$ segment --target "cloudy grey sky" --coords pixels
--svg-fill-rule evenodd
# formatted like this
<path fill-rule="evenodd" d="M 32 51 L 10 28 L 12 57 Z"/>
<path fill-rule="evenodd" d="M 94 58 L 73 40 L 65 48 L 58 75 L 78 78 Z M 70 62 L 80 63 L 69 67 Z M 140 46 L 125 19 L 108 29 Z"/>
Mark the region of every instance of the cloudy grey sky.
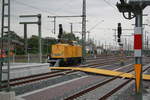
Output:
<path fill-rule="evenodd" d="M 60 15 L 81 15 L 82 13 L 82 0 L 11 0 L 11 29 L 18 33 L 18 35 L 23 36 L 23 25 L 19 25 L 19 21 L 24 21 L 19 18 L 19 15 L 26 14 L 42 14 L 42 36 L 44 37 L 48 36 L 55 37 L 57 36 L 57 34 L 55 35 L 52 33 L 53 29 L 53 19 L 48 19 L 47 16 Z M 90 33 L 90 37 L 95 39 L 96 40 L 102 42 L 100 43 L 104 43 L 106 42 L 108 44 L 113 42 L 114 36 L 113 38 L 114 33 L 115 32 L 111 30 L 117 28 L 117 23 L 120 22 L 122 23 L 122 27 L 126 29 L 134 27 L 130 24 L 134 24 L 134 19 L 129 21 L 129 20 L 124 19 L 122 15 L 117 9 L 115 5 L 118 0 L 87 0 L 87 21 L 88 19 L 87 26 L 87 30 L 91 30 L 90 29 L 97 24 L 98 24 Z M 81 22 L 81 18 L 66 18 L 68 19 L 62 18 L 58 18 L 57 21 L 57 30 L 58 28 L 58 24 L 63 24 L 64 30 L 68 32 L 70 32 L 70 24 L 68 23 L 74 23 L 73 27 L 74 31 L 81 31 L 81 25 L 77 22 Z M 34 35 L 32 34 L 37 35 L 37 25 L 28 25 L 28 32 L 29 36 Z M 148 6 L 144 12 L 145 13 L 150 13 L 150 9 Z M 148 23 L 149 16 L 148 16 L 144 18 L 144 22 Z M 133 31 L 125 31 L 124 34 L 129 34 L 133 33 Z M 36 19 L 27 19 L 27 21 L 36 21 Z M 149 27 L 147 27 L 147 30 L 149 30 Z M 79 36 L 81 35 L 79 34 L 75 34 Z"/>

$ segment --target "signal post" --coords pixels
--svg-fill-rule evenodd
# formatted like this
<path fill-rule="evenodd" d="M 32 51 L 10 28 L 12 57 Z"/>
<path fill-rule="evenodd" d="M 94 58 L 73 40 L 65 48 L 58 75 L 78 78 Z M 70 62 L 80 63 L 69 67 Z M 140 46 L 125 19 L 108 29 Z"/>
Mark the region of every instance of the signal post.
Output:
<path fill-rule="evenodd" d="M 134 37 L 134 50 L 135 64 L 134 66 L 135 72 L 136 81 L 135 79 L 136 82 L 136 91 L 138 95 L 142 95 L 142 50 L 143 44 L 142 46 L 143 42 L 142 44 L 143 41 L 142 36 L 143 38 L 142 23 L 142 10 L 138 11 L 138 12 L 135 19 L 135 30 L 134 34 L 135 32 Z"/>
<path fill-rule="evenodd" d="M 142 55 L 143 39 L 143 30 L 142 26 L 143 18 L 142 20 L 143 14 L 143 10 L 146 6 L 150 5 L 150 0 L 129 0 L 128 4 L 125 0 L 120 0 L 120 3 L 117 3 L 117 8 L 118 8 L 120 12 L 122 12 L 125 19 L 130 19 L 128 20 L 135 18 L 135 27 L 134 34 L 135 32 L 134 37 L 134 63 L 135 75 L 135 79 L 136 95 L 135 93 L 136 97 L 135 96 L 136 100 L 140 100 L 144 99 L 142 97 L 142 86 L 143 88 L 142 81 Z M 127 17 L 125 14 L 126 12 L 128 15 Z"/>

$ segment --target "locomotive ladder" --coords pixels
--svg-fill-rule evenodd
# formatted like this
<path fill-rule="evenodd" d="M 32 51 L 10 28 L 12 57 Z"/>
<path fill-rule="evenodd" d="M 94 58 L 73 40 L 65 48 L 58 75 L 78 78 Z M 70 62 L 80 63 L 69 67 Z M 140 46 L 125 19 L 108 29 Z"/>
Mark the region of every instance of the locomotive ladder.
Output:
<path fill-rule="evenodd" d="M 1 31 L 0 46 L 1 50 L 1 54 L 2 56 L 5 51 L 5 54 L 7 50 L 7 55 L 8 53 L 7 57 L 2 57 L 1 55 L 0 62 L 0 86 L 5 86 L 4 90 L 7 91 L 11 90 L 10 89 L 9 81 L 10 77 L 10 60 L 9 62 L 10 58 L 9 56 L 10 46 L 10 0 L 2 0 L 2 12 Z M 3 91 L 1 88 L 0 91 Z"/>

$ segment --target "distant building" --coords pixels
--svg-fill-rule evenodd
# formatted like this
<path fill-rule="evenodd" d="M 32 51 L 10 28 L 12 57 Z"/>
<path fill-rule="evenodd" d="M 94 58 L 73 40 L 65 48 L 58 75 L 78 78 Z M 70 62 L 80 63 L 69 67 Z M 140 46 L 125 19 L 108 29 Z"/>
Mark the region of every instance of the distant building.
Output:
<path fill-rule="evenodd" d="M 19 36 L 13 31 L 11 31 L 10 34 L 10 48 L 15 48 L 13 49 L 18 48 L 23 48 L 24 46 L 23 39 Z M 3 36 L 3 48 L 6 49 L 8 48 L 8 34 L 7 34 Z M 0 38 L 0 48 L 2 48 L 2 38 Z"/>

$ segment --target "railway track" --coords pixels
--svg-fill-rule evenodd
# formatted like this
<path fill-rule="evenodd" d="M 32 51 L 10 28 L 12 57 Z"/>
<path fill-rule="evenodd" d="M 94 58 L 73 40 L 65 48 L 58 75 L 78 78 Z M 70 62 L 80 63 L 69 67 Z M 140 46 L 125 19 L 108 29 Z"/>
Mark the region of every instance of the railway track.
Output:
<path fill-rule="evenodd" d="M 60 76 L 62 77 L 53 78 L 49 80 L 41 81 L 40 83 L 38 82 L 26 86 L 24 85 L 18 88 L 16 92 L 20 95 L 19 97 L 29 100 L 46 100 L 48 99 L 41 98 L 39 95 L 39 94 L 44 96 L 45 98 L 58 100 L 63 100 L 68 97 L 72 96 L 72 95 L 82 91 L 97 84 L 107 80 L 111 78 L 112 77 L 103 76 L 97 75 L 99 76 L 82 74 L 79 72 L 76 73 L 71 74 Z M 112 62 L 110 66 L 105 65 L 107 66 L 107 67 L 103 69 L 116 70 L 122 70 L 121 68 L 123 68 L 123 70 L 129 70 L 132 68 L 129 66 L 128 65 L 132 65 L 128 63 L 126 63 L 126 65 L 127 67 L 123 66 L 123 67 L 118 66 L 118 68 L 117 69 L 117 65 L 112 65 Z M 105 86 L 106 85 L 101 85 L 103 86 L 99 88 L 103 88 L 103 90 L 107 90 L 107 87 L 109 90 L 113 89 Z M 111 81 L 110 80 L 109 85 L 118 86 L 118 84 L 114 85 L 113 81 Z M 109 92 L 108 91 L 103 93 L 103 91 L 99 92 L 97 92 L 97 93 L 106 95 L 105 94 Z M 117 77 L 118 81 L 119 79 L 118 83 L 121 83 L 120 80 L 124 80 Z M 102 96 L 99 96 L 98 99 L 87 99 L 90 100 L 97 100 Z M 78 77 L 70 78 L 75 75 L 76 77 L 76 75 L 80 77 Z M 84 98 L 83 99 L 79 99 L 77 96 L 77 100 L 83 100 Z M 45 87 L 40 87 L 44 85 L 45 85 Z M 87 94 L 83 94 L 81 97 L 85 95 Z M 111 65 L 112 69 L 110 69 L 110 67 Z M 42 83 L 43 85 L 38 85 Z M 38 91 L 35 91 L 33 90 L 37 90 L 38 88 Z M 55 82 L 56 80 L 58 82 Z M 86 93 L 89 94 L 89 93 L 90 92 Z M 21 93 L 19 92 L 22 91 Z M 103 65 L 102 67 L 104 67 Z M 114 81 L 116 81 L 115 79 Z M 53 80 L 54 82 L 52 82 Z M 52 95 L 49 95 L 50 94 Z"/>
<path fill-rule="evenodd" d="M 124 59 L 127 57 L 122 58 L 124 57 L 100 57 L 98 58 L 87 59 L 86 63 L 95 62 L 99 61 L 97 60 L 105 61 L 107 59 L 108 60 L 121 59 L 123 58 Z"/>
<path fill-rule="evenodd" d="M 103 76 L 92 75 L 82 74 L 79 72 L 73 74 L 67 75 L 62 76 L 64 77 L 58 77 L 56 80 L 58 79 L 61 80 L 61 79 L 65 81 L 63 81 L 59 82 L 52 85 L 48 85 L 46 87 L 46 91 L 45 88 L 43 92 L 43 86 L 42 88 L 38 88 L 39 93 L 36 93 L 34 94 L 34 91 L 33 90 L 29 89 L 25 90 L 27 92 L 23 92 L 19 97 L 21 97 L 28 100 L 48 100 L 46 99 L 41 98 L 37 95 L 41 94 L 43 95 L 50 100 L 52 99 L 57 100 L 64 100 L 64 97 L 68 97 L 68 96 L 73 94 L 77 92 L 90 86 L 92 86 L 100 81 L 102 81 L 105 77 Z M 112 65 L 106 67 L 105 69 L 107 69 L 111 67 L 113 67 L 112 71 L 113 70 L 117 68 L 115 67 L 118 65 L 114 65 L 110 64 Z M 74 75 L 72 76 L 77 75 L 79 75 L 79 77 L 74 78 L 70 79 L 69 76 L 73 77 L 71 76 Z M 55 82 L 55 77 L 54 79 L 53 77 L 51 81 L 51 78 L 48 84 L 52 84 L 50 83 L 54 80 Z M 40 86 L 37 84 L 39 83 L 35 83 L 34 86 L 34 87 Z M 25 87 L 27 88 L 32 88 L 31 86 L 33 86 L 33 85 L 29 86 Z M 117 69 L 121 67 L 119 65 Z M 18 89 L 20 90 L 24 89 L 22 88 Z M 46 82 L 42 82 L 44 85 L 45 83 Z M 69 78 L 67 81 L 66 78 Z M 106 75 L 107 79 L 108 77 Z M 47 89 L 48 86 L 48 91 Z M 47 85 L 47 81 L 46 83 Z M 35 89 L 33 88 L 35 90 L 37 89 Z M 32 93 L 31 91 L 32 91 L 33 91 Z M 28 93 L 29 91 L 29 95 Z M 91 100 L 90 98 L 89 100 Z M 80 76 L 81 75 L 83 76 Z M 67 91 L 64 91 L 65 90 Z M 50 94 L 52 95 L 49 95 Z"/>
<path fill-rule="evenodd" d="M 102 97 L 98 99 L 100 100 L 105 100 L 112 95 L 118 91 L 132 81 L 133 81 L 133 79 L 129 79 L 123 83 L 112 90 L 111 90 L 106 94 Z M 145 72 L 148 68 L 149 70 L 150 66 L 146 68 L 142 71 Z"/>
<path fill-rule="evenodd" d="M 38 81 L 47 79 L 59 76 L 70 74 L 78 71 L 67 71 L 63 70 L 65 71 L 55 71 L 41 74 L 28 76 L 19 78 L 11 79 L 10 82 L 10 86 L 16 86 L 29 83 Z M 111 59 L 108 61 L 97 63 L 96 62 L 87 64 L 85 65 L 81 65 L 77 67 L 98 67 L 102 65 L 107 65 L 113 63 L 119 59 L 117 58 L 118 59 L 113 60 L 115 59 Z M 1 87 L 0 88 L 4 88 L 7 86 L 3 86 Z M 100 60 L 96 61 L 99 62 L 99 61 Z"/>
<path fill-rule="evenodd" d="M 100 88 L 105 85 L 119 78 L 117 77 L 113 77 L 109 79 L 107 78 L 102 82 L 99 83 L 95 85 L 85 89 L 81 91 L 70 96 L 65 99 L 66 100 L 72 100 L 76 99 L 79 100 L 85 99 L 87 98 L 83 98 L 85 97 L 88 97 L 86 96 L 85 95 L 89 93 L 90 95 L 90 92 L 95 91 L 96 91 L 96 89 Z M 125 79 L 127 80 L 111 90 L 101 97 L 97 98 L 99 99 L 93 99 L 96 100 L 105 100 L 109 97 L 115 93 L 123 87 L 132 81 L 134 80 L 132 79 Z M 133 71 L 135 69 L 131 69 L 125 72 L 127 72 L 128 73 Z M 143 72 L 150 68 L 150 66 L 149 66 L 143 70 Z M 82 96 L 85 96 L 83 97 L 82 99 Z"/>

